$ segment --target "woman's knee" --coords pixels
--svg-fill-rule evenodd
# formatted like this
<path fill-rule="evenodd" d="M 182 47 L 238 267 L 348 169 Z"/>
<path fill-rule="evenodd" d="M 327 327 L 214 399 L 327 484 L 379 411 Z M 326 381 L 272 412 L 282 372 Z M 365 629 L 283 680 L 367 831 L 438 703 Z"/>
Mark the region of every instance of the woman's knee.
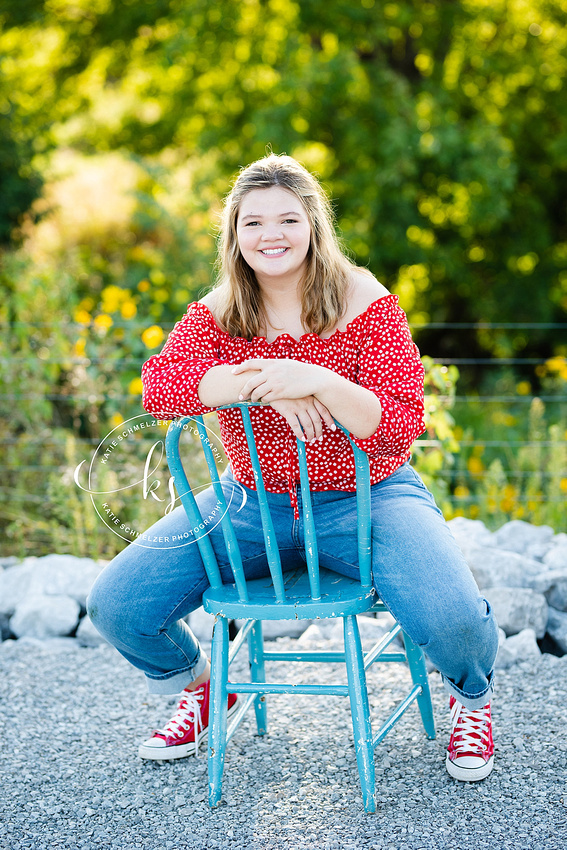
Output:
<path fill-rule="evenodd" d="M 136 562 L 137 551 L 130 552 L 131 547 L 127 547 L 109 563 L 97 578 L 91 589 L 86 602 L 87 613 L 94 625 L 104 636 L 111 637 L 129 632 L 137 634 L 142 624 L 147 624 L 151 607 L 150 602 L 154 594 L 150 593 L 141 578 L 142 572 Z"/>
<path fill-rule="evenodd" d="M 123 594 L 117 584 L 111 562 L 98 577 L 91 589 L 86 601 L 86 608 L 88 616 L 97 629 L 106 636 L 115 634 L 119 625 L 121 632 L 124 628 L 129 607 L 123 598 Z"/>
<path fill-rule="evenodd" d="M 448 610 L 440 610 L 435 617 L 431 618 L 428 627 L 428 635 L 423 647 L 426 651 L 444 647 L 444 651 L 460 655 L 475 657 L 481 656 L 488 657 L 496 654 L 498 643 L 498 629 L 490 606 L 486 599 L 479 596 L 474 600 L 463 602 L 458 606 L 453 606 Z"/>

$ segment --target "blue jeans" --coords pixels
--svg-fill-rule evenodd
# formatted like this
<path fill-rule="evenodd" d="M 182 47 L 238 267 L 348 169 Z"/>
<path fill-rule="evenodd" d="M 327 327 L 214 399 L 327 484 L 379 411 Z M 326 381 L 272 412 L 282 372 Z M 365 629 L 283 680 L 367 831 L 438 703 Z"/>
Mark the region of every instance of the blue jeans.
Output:
<path fill-rule="evenodd" d="M 378 595 L 414 642 L 422 647 L 441 674 L 447 690 L 471 710 L 483 705 L 490 699 L 494 662 L 498 644 L 498 631 L 488 602 L 482 598 L 461 552 L 432 497 L 411 465 L 407 462 L 386 479 L 372 486 L 373 581 Z M 132 542 L 102 571 L 90 594 L 87 606 L 90 618 L 100 632 L 130 662 L 145 673 L 150 693 L 176 694 L 202 674 L 207 659 L 183 618 L 201 605 L 202 596 L 209 584 L 195 541 L 178 546 L 178 541 L 191 541 L 189 521 L 181 506 L 157 522 L 147 533 L 153 549 Z M 356 494 L 342 491 L 314 492 L 313 505 L 321 565 L 349 576 L 357 576 Z M 248 498 L 239 511 L 241 499 L 234 499 L 230 508 L 247 578 L 263 577 L 268 574 L 256 491 L 236 485 Z M 268 495 L 284 571 L 304 565 L 303 524 L 299 491 L 300 518 L 295 520 L 288 493 Z M 220 525 L 215 524 L 216 501 L 211 487 L 196 496 L 203 518 L 211 518 L 209 535 L 225 582 L 232 580 Z M 222 477 L 224 491 L 236 489 L 229 469 Z"/>

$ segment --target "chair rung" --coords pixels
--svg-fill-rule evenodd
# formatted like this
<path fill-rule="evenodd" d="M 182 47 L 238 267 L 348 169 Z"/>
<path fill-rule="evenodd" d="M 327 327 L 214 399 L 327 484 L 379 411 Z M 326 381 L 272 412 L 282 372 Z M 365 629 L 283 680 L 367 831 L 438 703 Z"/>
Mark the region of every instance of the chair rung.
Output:
<path fill-rule="evenodd" d="M 308 685 L 284 683 L 270 683 L 260 682 L 240 683 L 228 682 L 226 688 L 227 693 L 243 693 L 262 694 L 266 693 L 285 694 L 324 694 L 342 696 L 349 696 L 348 685 Z"/>
<path fill-rule="evenodd" d="M 406 710 L 417 697 L 421 695 L 423 689 L 421 685 L 415 685 L 407 696 L 399 705 L 373 739 L 372 743 L 373 749 L 377 746 L 402 716 Z"/>
<path fill-rule="evenodd" d="M 272 660 L 304 662 L 323 662 L 327 663 L 334 662 L 345 662 L 345 654 L 341 652 L 299 652 L 295 653 L 289 652 L 265 652 L 262 657 L 267 661 Z M 369 665 L 378 662 L 405 662 L 407 659 L 405 653 L 401 652 L 383 653 L 372 659 Z"/>
<path fill-rule="evenodd" d="M 364 667 L 365 671 L 381 656 L 384 651 L 397 636 L 401 631 L 401 626 L 397 623 L 369 652 L 365 654 L 364 661 Z M 405 653 L 403 660 L 406 660 Z"/>
<path fill-rule="evenodd" d="M 299 652 L 264 652 L 262 657 L 266 660 L 295 661 L 302 661 L 306 662 L 310 661 L 321 662 L 345 662 L 345 652 Z"/>
<path fill-rule="evenodd" d="M 395 662 L 399 663 L 408 661 L 405 653 L 401 652 L 394 652 L 390 653 L 382 653 L 372 661 L 372 663 L 391 662 Z"/>

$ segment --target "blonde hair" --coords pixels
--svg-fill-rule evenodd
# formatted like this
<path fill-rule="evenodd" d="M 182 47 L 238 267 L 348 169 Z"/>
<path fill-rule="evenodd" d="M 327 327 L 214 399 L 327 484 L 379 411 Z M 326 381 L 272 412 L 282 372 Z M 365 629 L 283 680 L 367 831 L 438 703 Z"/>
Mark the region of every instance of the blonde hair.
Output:
<path fill-rule="evenodd" d="M 302 323 L 307 330 L 319 334 L 334 329 L 346 311 L 347 291 L 354 266 L 344 253 L 335 231 L 331 204 L 320 184 L 299 162 L 289 156 L 271 154 L 246 167 L 240 173 L 226 199 L 222 217 L 217 264 L 218 276 L 215 292 L 215 317 L 228 333 L 248 339 L 260 335 L 266 323 L 259 286 L 254 272 L 242 257 L 237 238 L 237 223 L 240 206 L 246 194 L 252 190 L 279 186 L 292 192 L 301 202 L 307 214 L 311 230 L 311 239 L 307 257 L 307 268 L 301 284 Z"/>

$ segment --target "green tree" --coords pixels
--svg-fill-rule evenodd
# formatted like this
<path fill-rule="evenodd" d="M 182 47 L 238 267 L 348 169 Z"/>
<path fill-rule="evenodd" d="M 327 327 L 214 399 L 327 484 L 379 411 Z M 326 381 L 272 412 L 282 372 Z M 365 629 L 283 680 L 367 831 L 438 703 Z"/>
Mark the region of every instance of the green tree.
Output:
<path fill-rule="evenodd" d="M 567 247 L 564 203 L 567 159 L 564 1 L 468 0 L 452 3 L 417 0 L 380 4 L 372 0 L 296 3 L 291 0 L 249 0 L 245 3 L 165 0 L 146 4 L 52 0 L 38 14 L 38 4 L 30 4 L 29 21 L 10 27 L 16 3 L 8 3 L 5 38 L 12 48 L 12 79 L 23 93 L 18 105 L 37 128 L 43 146 L 67 144 L 86 151 L 120 149 L 146 157 L 210 158 L 213 188 L 219 194 L 236 168 L 271 148 L 295 154 L 320 173 L 336 198 L 341 227 L 356 256 L 396 290 L 414 320 L 455 321 L 559 321 L 567 308 Z M 552 353 L 553 335 L 525 338 L 469 336 L 466 342 L 475 351 Z M 444 352 L 462 351 L 463 336 L 445 334 Z M 30 44 L 43 49 L 30 55 Z"/>

